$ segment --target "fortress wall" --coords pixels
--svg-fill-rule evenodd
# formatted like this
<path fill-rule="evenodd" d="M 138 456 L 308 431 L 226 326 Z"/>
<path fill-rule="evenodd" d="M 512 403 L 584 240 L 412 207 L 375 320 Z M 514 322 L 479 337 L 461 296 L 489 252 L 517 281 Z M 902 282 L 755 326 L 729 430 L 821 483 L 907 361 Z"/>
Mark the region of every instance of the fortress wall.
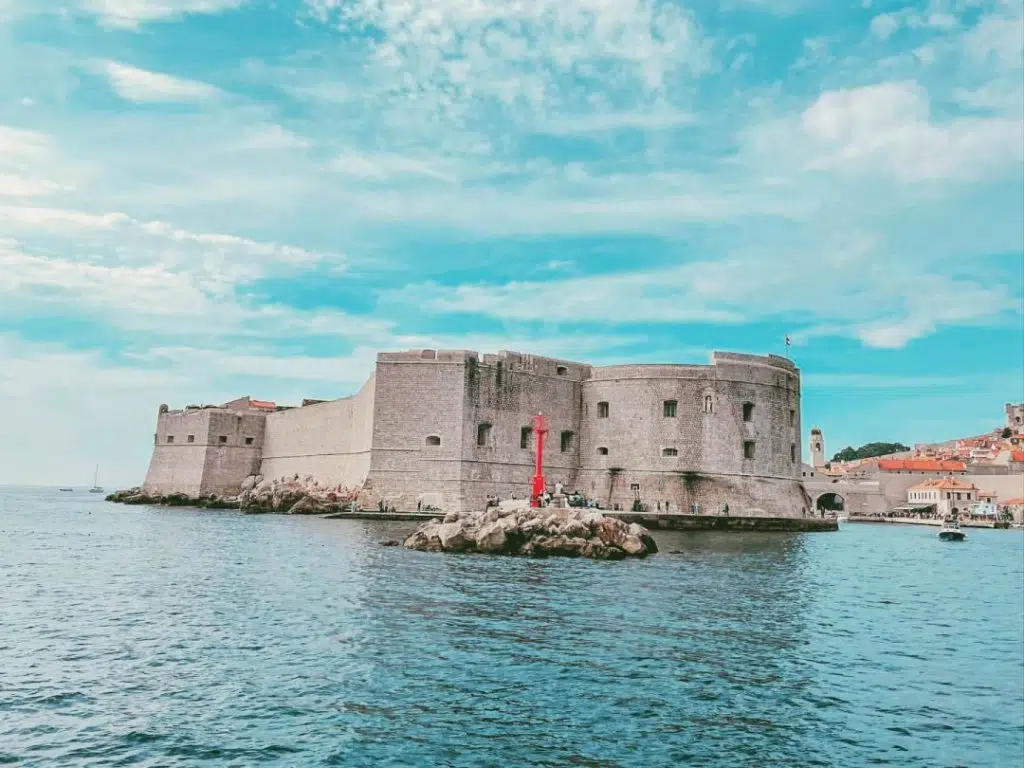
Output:
<path fill-rule="evenodd" d="M 461 509 L 461 451 L 463 424 L 463 404 L 467 366 L 475 354 L 462 351 L 423 350 L 419 351 L 378 354 L 376 369 L 376 391 L 373 410 L 372 443 L 373 448 L 368 483 L 368 499 L 375 497 L 385 500 L 401 511 L 415 510 L 418 501 L 447 510 Z M 428 437 L 439 438 L 440 445 L 428 445 Z"/>
<path fill-rule="evenodd" d="M 207 445 L 204 461 L 201 494 L 235 494 L 239 492 L 242 481 L 248 476 L 258 471 L 264 438 L 266 416 L 262 414 L 210 409 L 208 420 Z"/>
<path fill-rule="evenodd" d="M 513 493 L 522 498 L 529 496 L 534 470 L 536 437 L 532 432 L 532 417 L 541 412 L 547 417 L 550 429 L 545 446 L 545 477 L 550 488 L 560 481 L 571 491 L 575 486 L 581 436 L 580 413 L 582 382 L 592 369 L 587 365 L 544 357 L 504 351 L 497 355 L 487 355 L 481 363 L 467 366 L 462 437 L 462 493 L 465 505 L 482 509 L 487 495 L 495 493 L 506 499 Z M 484 445 L 478 445 L 478 427 L 484 423 L 492 425 Z M 563 432 L 571 433 L 565 453 L 561 449 Z M 530 427 L 531 431 L 523 448 L 522 429 Z"/>
<path fill-rule="evenodd" d="M 629 509 L 636 495 L 630 485 L 639 485 L 640 499 L 655 512 L 659 503 L 673 511 L 687 511 L 693 502 L 710 511 L 728 503 L 731 511 L 739 508 L 762 509 L 767 514 L 800 515 L 806 504 L 799 488 L 800 458 L 799 379 L 793 365 L 776 365 L 773 358 L 716 354 L 712 366 L 619 366 L 595 369 L 593 378 L 582 384 L 583 402 L 580 490 L 608 505 Z M 743 421 L 743 403 L 754 404 L 751 422 Z M 676 401 L 676 416 L 665 416 L 665 401 Z M 744 457 L 744 441 L 754 441 L 754 458 Z M 601 402 L 608 402 L 608 417 L 601 416 Z M 711 411 L 706 411 L 705 398 L 711 397 Z M 676 455 L 664 455 L 665 449 L 675 450 Z M 608 455 L 601 455 L 598 448 L 608 448 Z"/>
<path fill-rule="evenodd" d="M 290 476 L 311 474 L 320 482 L 331 485 L 338 484 L 351 488 L 361 485 L 370 470 L 375 396 L 375 378 L 372 374 L 358 393 L 350 397 L 276 412 L 267 416 L 260 474 L 271 479 Z"/>
<path fill-rule="evenodd" d="M 158 494 L 181 493 L 196 496 L 201 494 L 211 410 L 189 410 L 185 411 L 163 412 L 158 415 L 153 452 L 143 487 L 146 492 Z M 193 437 L 193 442 L 188 442 L 189 435 Z M 168 442 L 168 438 L 172 438 L 173 442 Z"/>

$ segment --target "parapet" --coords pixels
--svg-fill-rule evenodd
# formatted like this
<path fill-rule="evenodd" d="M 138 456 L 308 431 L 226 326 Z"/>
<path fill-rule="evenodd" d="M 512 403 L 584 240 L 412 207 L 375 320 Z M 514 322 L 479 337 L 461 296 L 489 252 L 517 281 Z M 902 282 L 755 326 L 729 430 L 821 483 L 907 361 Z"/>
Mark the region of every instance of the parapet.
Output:
<path fill-rule="evenodd" d="M 767 366 L 782 369 L 795 374 L 798 370 L 794 363 L 787 358 L 772 354 L 766 356 L 740 353 L 714 351 L 712 355 L 712 366 L 720 363 Z"/>

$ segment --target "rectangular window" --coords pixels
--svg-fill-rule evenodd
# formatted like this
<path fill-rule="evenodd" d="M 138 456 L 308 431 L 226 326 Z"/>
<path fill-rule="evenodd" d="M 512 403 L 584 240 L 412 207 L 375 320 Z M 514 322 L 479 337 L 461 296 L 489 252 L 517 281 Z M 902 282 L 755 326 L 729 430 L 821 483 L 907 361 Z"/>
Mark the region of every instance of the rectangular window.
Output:
<path fill-rule="evenodd" d="M 609 402 L 599 402 L 597 405 L 597 412 L 598 418 L 609 418 Z"/>
<path fill-rule="evenodd" d="M 572 450 L 574 433 L 571 431 L 563 431 L 561 434 L 560 448 L 563 453 L 569 452 Z"/>
<path fill-rule="evenodd" d="M 172 444 L 174 441 L 174 436 L 172 435 L 168 435 L 166 439 L 166 440 L 168 444 Z"/>
<path fill-rule="evenodd" d="M 226 444 L 228 439 L 226 435 L 220 435 L 217 441 L 221 444 Z"/>
<path fill-rule="evenodd" d="M 796 446 L 794 442 L 792 445 L 791 443 L 791 463 L 795 463 L 796 461 Z"/>
<path fill-rule="evenodd" d="M 195 436 L 193 435 L 188 435 L 187 438 L 187 443 L 194 443 L 195 441 Z"/>
<path fill-rule="evenodd" d="M 254 444 L 254 438 L 252 437 L 245 437 L 245 445 L 250 445 L 250 446 Z"/>
<path fill-rule="evenodd" d="M 532 427 L 521 427 L 520 445 L 521 449 L 529 449 L 532 433 Z"/>
<path fill-rule="evenodd" d="M 745 441 L 743 444 L 743 451 L 744 459 L 753 459 L 755 456 L 755 441 Z"/>
<path fill-rule="evenodd" d="M 754 408 L 754 403 L 743 403 L 742 415 L 743 421 L 748 422 L 752 421 Z"/>
<path fill-rule="evenodd" d="M 792 408 L 789 412 L 789 423 L 790 427 L 795 427 L 796 413 Z"/>
<path fill-rule="evenodd" d="M 483 447 L 488 445 L 490 437 L 492 425 L 486 422 L 478 424 L 477 435 L 477 445 Z"/>
<path fill-rule="evenodd" d="M 677 401 L 673 400 L 666 400 L 663 404 L 663 416 L 667 418 L 675 418 L 677 414 Z"/>
<path fill-rule="evenodd" d="M 673 457 L 678 455 L 678 452 L 676 448 L 663 448 L 662 453 L 662 457 Z"/>

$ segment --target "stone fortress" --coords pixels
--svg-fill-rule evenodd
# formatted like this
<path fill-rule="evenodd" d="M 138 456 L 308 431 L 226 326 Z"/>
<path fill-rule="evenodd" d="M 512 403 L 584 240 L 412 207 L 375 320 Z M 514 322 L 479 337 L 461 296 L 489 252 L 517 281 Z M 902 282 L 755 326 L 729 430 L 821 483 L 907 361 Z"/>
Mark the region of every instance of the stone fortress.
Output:
<path fill-rule="evenodd" d="M 783 357 L 715 352 L 708 365 L 623 365 L 602 367 L 506 351 L 496 354 L 426 349 L 378 354 L 375 369 L 357 394 L 332 401 L 305 401 L 301 407 L 281 407 L 245 397 L 221 406 L 160 407 L 153 453 L 143 490 L 155 494 L 236 494 L 248 477 L 278 478 L 310 475 L 321 484 L 359 490 L 359 506 L 373 509 L 381 500 L 398 511 L 416 511 L 420 506 L 448 511 L 482 510 L 489 495 L 528 497 L 535 446 L 530 417 L 543 412 L 551 426 L 545 449 L 545 474 L 550 489 L 557 483 L 597 501 L 606 509 L 630 510 L 637 504 L 650 513 L 799 518 L 814 515 L 801 478 L 800 374 L 794 363 Z"/>

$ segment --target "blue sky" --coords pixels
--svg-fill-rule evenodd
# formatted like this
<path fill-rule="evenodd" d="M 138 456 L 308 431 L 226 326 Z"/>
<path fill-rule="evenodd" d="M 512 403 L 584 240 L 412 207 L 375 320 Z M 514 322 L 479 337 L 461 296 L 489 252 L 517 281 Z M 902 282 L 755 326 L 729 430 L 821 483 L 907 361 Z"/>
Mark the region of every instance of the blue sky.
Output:
<path fill-rule="evenodd" d="M 138 483 L 144 475 L 158 403 L 220 402 L 241 393 L 288 402 L 348 395 L 367 377 L 376 350 L 439 346 L 493 351 L 508 348 L 591 361 L 704 362 L 712 349 L 781 353 L 787 331 L 804 378 L 804 423 L 823 426 L 830 451 L 872 440 L 930 441 L 987 430 L 1000 423 L 1003 402 L 1024 397 L 1024 84 L 1022 9 L 1018 0 L 728 0 L 0 0 L 0 395 L 7 406 L 0 438 L 0 483 L 88 483 L 95 461 L 107 486 Z"/>

